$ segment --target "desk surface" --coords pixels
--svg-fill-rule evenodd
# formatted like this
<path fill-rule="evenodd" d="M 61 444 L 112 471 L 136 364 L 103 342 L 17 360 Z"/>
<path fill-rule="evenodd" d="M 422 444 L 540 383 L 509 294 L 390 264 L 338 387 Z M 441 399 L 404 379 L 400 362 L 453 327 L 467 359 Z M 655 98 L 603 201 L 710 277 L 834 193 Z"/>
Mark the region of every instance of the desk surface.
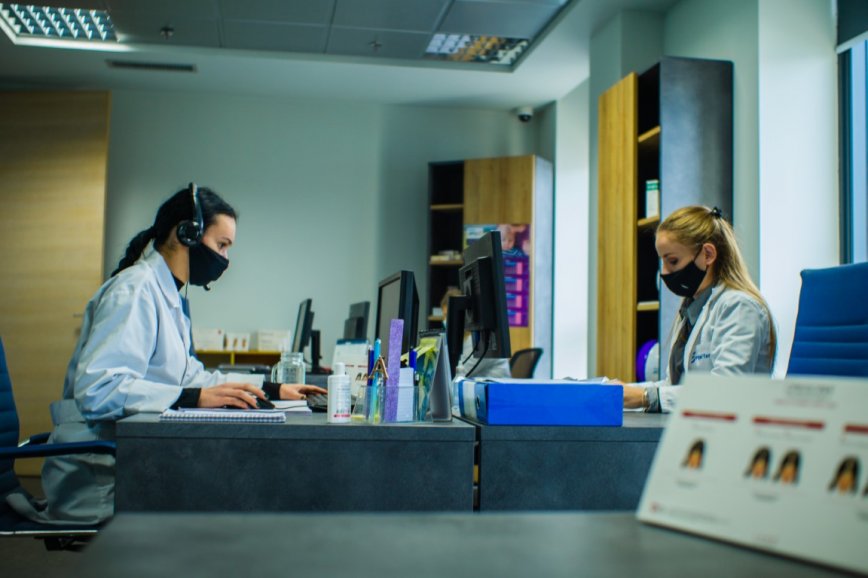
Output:
<path fill-rule="evenodd" d="M 186 577 L 260 576 L 359 577 L 411 576 L 415 578 L 461 576 L 509 578 L 533 576 L 556 577 L 594 576 L 598 577 L 731 578 L 762 576 L 796 578 L 839 576 L 835 571 L 638 523 L 632 513 L 526 513 L 522 514 L 356 514 L 301 515 L 271 514 L 122 514 L 112 521 L 71 569 L 70 575 L 100 577 L 129 576 L 162 578 L 180 573 Z"/>

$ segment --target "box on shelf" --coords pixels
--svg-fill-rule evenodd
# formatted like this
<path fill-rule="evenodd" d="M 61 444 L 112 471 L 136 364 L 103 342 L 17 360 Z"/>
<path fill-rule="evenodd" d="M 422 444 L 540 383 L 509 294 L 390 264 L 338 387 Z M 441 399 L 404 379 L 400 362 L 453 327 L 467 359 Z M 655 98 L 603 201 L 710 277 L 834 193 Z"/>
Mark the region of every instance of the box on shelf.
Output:
<path fill-rule="evenodd" d="M 460 415 L 492 425 L 527 425 L 546 426 L 565 425 L 588 426 L 621 426 L 623 422 L 623 387 L 602 384 L 600 379 L 581 382 L 566 380 L 506 379 L 473 380 L 465 378 L 456 383 L 457 408 Z"/>
<path fill-rule="evenodd" d="M 200 328 L 193 327 L 192 331 L 194 347 L 198 350 L 203 351 L 220 351 L 224 350 L 225 344 L 225 332 L 221 329 Z"/>
<path fill-rule="evenodd" d="M 250 347 L 251 334 L 248 332 L 226 332 L 226 351 L 249 351 Z"/>
<path fill-rule="evenodd" d="M 645 217 L 650 218 L 659 216 L 660 210 L 660 202 L 659 179 L 650 179 L 645 182 L 645 190 L 646 194 L 645 199 Z"/>
<path fill-rule="evenodd" d="M 287 330 L 258 330 L 254 335 L 252 347 L 259 351 L 281 351 L 283 348 L 284 340 L 291 347 L 292 333 Z"/>

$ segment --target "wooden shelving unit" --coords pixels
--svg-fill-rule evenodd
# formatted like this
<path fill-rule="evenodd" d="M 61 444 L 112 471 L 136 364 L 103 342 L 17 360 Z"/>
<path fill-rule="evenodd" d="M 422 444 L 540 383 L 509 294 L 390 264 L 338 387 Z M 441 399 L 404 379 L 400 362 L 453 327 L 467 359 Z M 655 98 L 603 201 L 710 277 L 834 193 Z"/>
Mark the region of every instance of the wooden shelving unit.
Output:
<path fill-rule="evenodd" d="M 552 203 L 553 176 L 550 162 L 531 155 L 518 157 L 504 157 L 429 164 L 429 255 L 433 256 L 442 251 L 463 250 L 464 225 L 530 224 L 531 238 L 530 259 L 531 277 L 527 325 L 510 328 L 511 350 L 515 351 L 529 347 L 542 347 L 545 353 L 538 367 L 538 376 L 547 375 L 551 370 L 550 357 L 551 353 Z M 464 264 L 461 259 L 440 260 L 429 257 L 428 268 L 427 317 L 430 328 L 442 327 L 442 316 L 430 315 L 432 308 L 440 306 L 441 299 L 449 286 L 458 286 L 458 270 Z"/>
<path fill-rule="evenodd" d="M 211 368 L 215 368 L 221 364 L 230 364 L 234 365 L 241 364 L 272 365 L 276 364 L 280 359 L 281 353 L 278 351 L 234 351 L 212 350 L 197 350 L 196 355 L 205 366 Z"/>

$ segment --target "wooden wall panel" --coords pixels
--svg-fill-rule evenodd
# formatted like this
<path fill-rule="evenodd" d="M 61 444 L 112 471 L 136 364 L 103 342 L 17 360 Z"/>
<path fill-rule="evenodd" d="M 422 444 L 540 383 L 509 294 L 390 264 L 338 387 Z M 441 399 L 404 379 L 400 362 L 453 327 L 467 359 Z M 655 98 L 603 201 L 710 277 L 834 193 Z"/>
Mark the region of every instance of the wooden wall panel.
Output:
<path fill-rule="evenodd" d="M 110 94 L 81 92 L 21 93 L 0 93 L 0 266 L 3 270 L 0 306 L 0 334 L 3 338 L 21 424 L 21 438 L 50 429 L 49 403 L 61 397 L 64 374 L 77 338 L 84 306 L 102 282 L 105 199 Z M 38 475 L 40 464 L 34 460 L 21 460 L 16 469 L 20 474 Z"/>
<path fill-rule="evenodd" d="M 635 265 L 637 256 L 636 226 L 637 222 L 637 100 L 638 80 L 636 74 L 630 74 L 599 97 L 599 168 L 598 265 L 597 374 L 629 381 L 636 380 L 633 353 L 636 337 L 635 311 L 637 290 Z"/>

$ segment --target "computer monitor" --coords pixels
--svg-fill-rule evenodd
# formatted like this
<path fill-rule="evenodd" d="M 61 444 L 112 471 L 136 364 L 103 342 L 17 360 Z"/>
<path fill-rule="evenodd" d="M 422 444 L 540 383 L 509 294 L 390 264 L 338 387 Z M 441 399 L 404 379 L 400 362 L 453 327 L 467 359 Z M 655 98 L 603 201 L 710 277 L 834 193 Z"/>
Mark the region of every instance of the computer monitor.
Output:
<path fill-rule="evenodd" d="M 419 300 L 413 272 L 403 270 L 380 281 L 378 291 L 375 337 L 381 339 L 381 354 L 388 362 L 390 325 L 392 319 L 403 319 L 404 323 L 401 352 L 408 352 L 410 348 L 416 346 L 418 320 Z"/>
<path fill-rule="evenodd" d="M 351 304 L 350 307 L 348 317 L 345 321 L 344 326 L 343 339 L 348 340 L 363 340 L 367 339 L 367 332 L 370 304 L 368 301 Z"/>
<path fill-rule="evenodd" d="M 299 306 L 292 345 L 292 352 L 302 353 L 311 339 L 311 332 L 313 320 L 313 313 L 311 309 L 313 300 L 309 298 L 302 301 Z"/>
<path fill-rule="evenodd" d="M 461 353 L 465 330 L 473 333 L 474 357 L 479 358 L 485 357 L 508 358 L 511 354 L 501 239 L 499 231 L 492 231 L 468 245 L 463 254 L 464 264 L 459 270 L 459 283 L 463 296 L 450 298 L 448 303 L 447 338 L 451 370 L 454 374 Z"/>

